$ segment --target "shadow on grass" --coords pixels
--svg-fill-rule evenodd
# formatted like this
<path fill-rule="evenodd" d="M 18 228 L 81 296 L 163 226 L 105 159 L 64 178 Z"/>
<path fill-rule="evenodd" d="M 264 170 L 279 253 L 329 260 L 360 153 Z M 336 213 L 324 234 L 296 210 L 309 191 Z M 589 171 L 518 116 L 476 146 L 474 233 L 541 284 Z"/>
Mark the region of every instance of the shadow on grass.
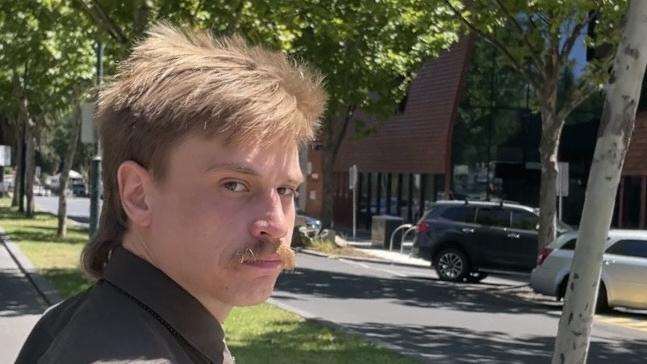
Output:
<path fill-rule="evenodd" d="M 5 269 L 0 271 L 0 317 L 13 317 L 27 315 L 36 315 L 40 314 L 44 311 L 45 306 L 35 289 L 23 274 L 16 269 Z"/>
<path fill-rule="evenodd" d="M 53 285 L 59 293 L 63 299 L 67 298 L 81 292 L 89 287 L 91 284 L 79 270 L 70 268 L 67 269 L 56 268 L 52 269 L 45 269 L 40 271 L 41 275 Z"/>
<path fill-rule="evenodd" d="M 419 363 L 419 361 L 400 355 L 390 350 L 379 348 L 368 342 L 359 340 L 337 330 L 321 325 L 306 321 L 295 322 L 291 321 L 276 321 L 271 323 L 272 331 L 268 333 L 250 336 L 238 342 L 228 344 L 237 362 L 249 364 L 264 364 L 269 362 L 277 364 L 307 363 L 311 364 L 326 363 L 340 363 L 404 364 Z"/>
<path fill-rule="evenodd" d="M 26 215 L 20 212 L 14 207 L 0 206 L 0 219 L 14 220 L 27 219 Z M 44 212 L 35 212 L 33 218 L 37 220 L 43 220 L 51 218 L 51 214 Z"/>
<path fill-rule="evenodd" d="M 27 229 L 19 229 L 12 231 L 7 234 L 10 239 L 15 242 L 26 242 L 30 241 L 33 242 L 79 244 L 84 244 L 89 240 L 85 237 L 77 238 L 69 236 L 62 238 L 56 237 L 56 228 L 34 227 Z"/>

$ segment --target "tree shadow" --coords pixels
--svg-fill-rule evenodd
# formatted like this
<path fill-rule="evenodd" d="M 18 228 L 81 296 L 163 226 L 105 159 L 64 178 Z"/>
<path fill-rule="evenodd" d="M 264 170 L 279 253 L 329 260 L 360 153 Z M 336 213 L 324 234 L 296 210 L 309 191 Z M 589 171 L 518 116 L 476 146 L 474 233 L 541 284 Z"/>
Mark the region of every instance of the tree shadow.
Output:
<path fill-rule="evenodd" d="M 53 268 L 47 269 L 40 270 L 41 276 L 50 282 L 58 292 L 63 299 L 73 296 L 89 288 L 92 283 L 84 276 L 78 268 Z"/>
<path fill-rule="evenodd" d="M 240 340 L 229 341 L 228 345 L 237 362 L 249 364 L 264 364 L 269 362 L 275 364 L 307 363 L 312 364 L 334 363 L 338 364 L 365 363 L 377 364 L 408 363 L 416 363 L 420 361 L 408 358 L 386 349 L 378 347 L 374 344 L 363 340 L 352 339 L 348 333 L 333 327 L 312 322 L 304 321 L 297 322 L 291 321 L 276 321 L 271 323 L 272 331 L 258 335 L 251 335 Z"/>
<path fill-rule="evenodd" d="M 493 286 L 481 284 L 457 284 L 426 278 L 395 277 L 387 278 L 371 276 L 364 276 L 347 273 L 316 270 L 307 268 L 298 268 L 294 272 L 281 275 L 277 283 L 276 288 L 278 294 L 283 291 L 295 294 L 300 294 L 323 298 L 352 299 L 391 299 L 398 300 L 402 305 L 429 308 L 455 310 L 474 312 L 507 313 L 527 314 L 531 313 L 549 315 L 544 307 L 518 299 L 511 298 L 498 294 Z"/>
<path fill-rule="evenodd" d="M 18 269 L 4 269 L 0 271 L 0 317 L 13 317 L 27 315 L 37 315 L 42 313 L 46 307 L 44 303 L 33 286 L 25 276 Z"/>
<path fill-rule="evenodd" d="M 425 362 L 434 363 L 530 363 L 550 363 L 552 356 L 555 338 L 551 336 L 533 336 L 517 337 L 498 331 L 474 331 L 463 328 L 440 326 L 432 326 L 392 325 L 380 323 L 363 323 L 344 326 L 372 338 L 400 347 L 405 351 L 416 352 L 425 358 Z M 647 340 L 625 339 L 617 339 L 604 342 L 592 339 L 587 363 L 644 363 L 647 356 Z"/>
<path fill-rule="evenodd" d="M 89 240 L 86 238 L 74 238 L 69 236 L 65 238 L 60 238 L 56 237 L 56 228 L 37 226 L 30 226 L 26 225 L 23 229 L 12 231 L 10 233 L 0 234 L 0 239 L 8 239 L 14 241 L 37 242 L 50 243 L 81 244 L 85 244 Z"/>

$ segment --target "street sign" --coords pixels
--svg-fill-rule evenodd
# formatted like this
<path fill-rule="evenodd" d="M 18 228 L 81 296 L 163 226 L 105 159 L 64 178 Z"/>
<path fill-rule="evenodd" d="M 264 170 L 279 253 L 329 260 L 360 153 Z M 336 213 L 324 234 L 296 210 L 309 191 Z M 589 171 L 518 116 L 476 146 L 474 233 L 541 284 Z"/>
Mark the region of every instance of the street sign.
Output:
<path fill-rule="evenodd" d="M 5 145 L 0 145 L 0 166 L 10 166 L 11 164 L 11 146 Z"/>
<path fill-rule="evenodd" d="M 358 174 L 357 166 L 355 165 L 354 165 L 349 168 L 349 188 L 350 190 L 354 190 L 357 184 Z"/>
<path fill-rule="evenodd" d="M 557 194 L 558 197 L 568 197 L 569 193 L 569 163 L 565 162 L 558 162 L 558 175 L 556 180 Z"/>
<path fill-rule="evenodd" d="M 95 103 L 81 103 L 81 115 L 82 119 L 81 132 L 81 139 L 82 143 L 87 144 L 94 144 L 96 140 L 95 134 L 94 117 L 96 107 Z"/>

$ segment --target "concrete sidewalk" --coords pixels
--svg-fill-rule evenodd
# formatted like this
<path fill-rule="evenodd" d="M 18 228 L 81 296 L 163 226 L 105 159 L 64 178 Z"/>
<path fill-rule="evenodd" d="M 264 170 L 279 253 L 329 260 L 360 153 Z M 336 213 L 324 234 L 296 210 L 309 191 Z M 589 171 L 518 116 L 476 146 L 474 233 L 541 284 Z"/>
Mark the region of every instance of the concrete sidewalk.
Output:
<path fill-rule="evenodd" d="M 370 240 L 364 239 L 347 240 L 339 236 L 335 236 L 335 244 L 342 246 L 350 246 L 363 253 L 372 257 L 375 261 L 406 266 L 423 267 L 430 267 L 431 263 L 427 260 L 415 257 L 409 256 L 410 248 L 406 249 L 401 253 L 400 249 L 398 248 L 391 251 L 380 247 L 374 247 Z M 354 257 L 343 257 L 348 259 L 374 261 L 371 259 L 366 259 Z"/>
<path fill-rule="evenodd" d="M 19 266 L 14 258 L 12 250 L 5 241 L 6 238 L 0 228 L 0 341 L 2 348 L 0 352 L 0 363 L 13 363 L 27 336 L 38 319 L 47 306 L 28 278 Z"/>

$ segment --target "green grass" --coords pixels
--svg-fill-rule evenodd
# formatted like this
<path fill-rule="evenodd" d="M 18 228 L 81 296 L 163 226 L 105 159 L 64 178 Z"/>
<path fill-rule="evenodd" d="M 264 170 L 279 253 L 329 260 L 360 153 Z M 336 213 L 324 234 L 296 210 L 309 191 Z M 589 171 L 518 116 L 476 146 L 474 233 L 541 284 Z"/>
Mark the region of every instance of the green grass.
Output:
<path fill-rule="evenodd" d="M 418 362 L 363 340 L 356 336 L 345 333 L 317 323 L 305 320 L 294 314 L 267 304 L 257 306 L 234 309 L 224 324 L 228 346 L 239 363 L 249 364 L 260 363 L 280 364 L 285 363 L 375 363 L 412 364 Z M 63 297 L 69 297 L 87 288 L 89 284 L 79 270 L 79 256 L 88 236 L 87 230 L 70 224 L 68 228 L 68 236 L 63 239 L 55 238 L 57 219 L 49 214 L 38 213 L 33 220 L 22 217 L 15 209 L 9 207 L 10 203 L 9 199 L 0 199 L 0 225 L 39 270 L 44 277 L 50 281 Z"/>
<path fill-rule="evenodd" d="M 26 219 L 14 208 L 10 208 L 10 199 L 0 199 L 0 224 L 7 234 L 19 247 L 39 270 L 42 276 L 52 283 L 62 297 L 69 297 L 87 288 L 89 284 L 79 270 L 79 259 L 81 251 L 88 238 L 88 230 L 68 223 L 67 238 L 56 238 L 57 218 L 47 213 L 37 213 L 33 219 Z"/>
<path fill-rule="evenodd" d="M 237 362 L 247 364 L 263 364 L 268 363 L 277 364 L 310 363 L 315 364 L 322 363 L 378 363 L 411 364 L 419 362 L 362 340 L 357 337 L 323 325 L 306 321 L 296 315 L 267 304 L 253 307 L 234 309 L 225 323 L 225 328 L 227 343 Z"/>

